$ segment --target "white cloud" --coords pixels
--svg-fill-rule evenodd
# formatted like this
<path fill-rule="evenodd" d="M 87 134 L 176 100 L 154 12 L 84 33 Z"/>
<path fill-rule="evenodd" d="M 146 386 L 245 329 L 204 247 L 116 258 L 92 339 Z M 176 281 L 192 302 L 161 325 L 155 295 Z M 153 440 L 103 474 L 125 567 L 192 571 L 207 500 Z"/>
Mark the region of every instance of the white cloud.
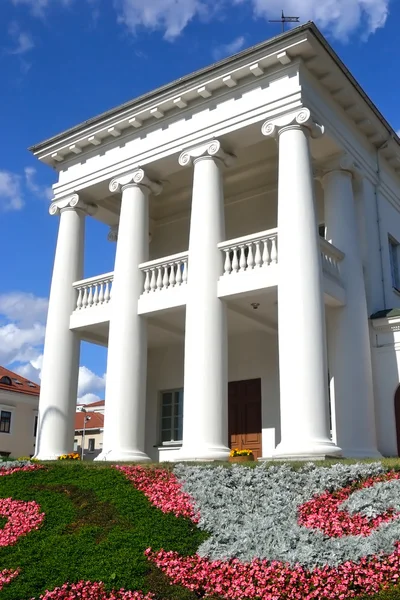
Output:
<path fill-rule="evenodd" d="M 24 169 L 25 177 L 25 182 L 27 189 L 37 196 L 49 201 L 53 198 L 53 194 L 51 186 L 45 186 L 41 185 L 36 182 L 36 176 L 37 170 L 33 167 L 27 167 Z"/>
<path fill-rule="evenodd" d="M 104 400 L 104 398 L 92 393 L 88 393 L 78 399 L 78 403 L 81 404 L 91 404 L 95 402 L 100 402 L 98 401 Z"/>
<path fill-rule="evenodd" d="M 30 293 L 18 292 L 11 292 L 4 294 L 0 294 L 0 315 L 11 321 L 15 321 L 24 326 L 30 326 L 36 323 L 40 323 L 44 324 L 46 318 L 48 306 L 48 298 L 38 297 Z"/>
<path fill-rule="evenodd" d="M 14 23 L 10 26 L 9 31 L 10 36 L 14 39 L 15 47 L 9 50 L 10 54 L 18 55 L 22 55 L 36 47 L 30 34 L 26 32 L 20 30 L 18 25 Z"/>
<path fill-rule="evenodd" d="M 15 6 L 20 5 L 24 5 L 28 6 L 34 15 L 39 17 L 43 17 L 46 10 L 50 5 L 60 3 L 65 6 L 69 5 L 72 0 L 11 0 Z"/>
<path fill-rule="evenodd" d="M 219 60 L 223 58 L 237 53 L 244 47 L 245 43 L 245 36 L 239 36 L 230 43 L 218 46 L 213 50 L 213 56 L 215 60 Z"/>
<path fill-rule="evenodd" d="M 135 33 L 139 26 L 152 30 L 160 30 L 164 32 L 165 39 L 172 40 L 178 36 L 193 18 L 205 10 L 205 4 L 200 0 L 115 0 L 118 13 L 118 18 L 119 22 L 124 23 L 131 32 Z"/>
<path fill-rule="evenodd" d="M 104 390 L 106 377 L 105 375 L 101 376 L 97 375 L 85 366 L 81 366 L 79 370 L 78 391 L 78 396 L 80 399 L 88 393 L 92 393 L 96 391 L 100 391 Z"/>
<path fill-rule="evenodd" d="M 300 17 L 300 22 L 312 20 L 322 29 L 329 32 L 337 39 L 345 39 L 356 30 L 362 27 L 364 38 L 385 25 L 389 12 L 390 0 L 304 0 L 300 2 L 296 0 L 234 0 L 235 4 L 251 2 L 256 17 L 277 18 L 282 9 L 287 15 Z"/>
<path fill-rule="evenodd" d="M 24 205 L 21 186 L 21 177 L 18 175 L 6 170 L 0 170 L 0 211 L 20 210 Z"/>

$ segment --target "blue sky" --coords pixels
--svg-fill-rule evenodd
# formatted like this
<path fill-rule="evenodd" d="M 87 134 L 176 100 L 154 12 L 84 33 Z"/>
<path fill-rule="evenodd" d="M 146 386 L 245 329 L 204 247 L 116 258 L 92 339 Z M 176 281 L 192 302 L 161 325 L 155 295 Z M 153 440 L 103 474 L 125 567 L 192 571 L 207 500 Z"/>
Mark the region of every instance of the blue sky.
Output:
<path fill-rule="evenodd" d="M 279 18 L 282 7 L 288 15 L 300 16 L 301 22 L 314 20 L 352 73 L 395 129 L 400 130 L 399 98 L 398 27 L 400 20 L 400 0 L 0 0 L 0 129 L 2 136 L 0 155 L 0 218 L 1 222 L 0 253 L 4 260 L 0 291 L 0 363 L 39 382 L 47 303 L 57 230 L 57 218 L 48 216 L 48 205 L 51 198 L 51 186 L 56 180 L 55 171 L 39 163 L 27 152 L 27 147 L 134 97 L 279 33 L 281 26 L 268 23 L 268 18 Z M 82 348 L 79 395 L 85 402 L 103 397 L 106 365 L 106 350 L 83 343 Z M 85 277 L 113 270 L 114 246 L 107 241 L 106 228 L 89 218 L 85 260 Z"/>

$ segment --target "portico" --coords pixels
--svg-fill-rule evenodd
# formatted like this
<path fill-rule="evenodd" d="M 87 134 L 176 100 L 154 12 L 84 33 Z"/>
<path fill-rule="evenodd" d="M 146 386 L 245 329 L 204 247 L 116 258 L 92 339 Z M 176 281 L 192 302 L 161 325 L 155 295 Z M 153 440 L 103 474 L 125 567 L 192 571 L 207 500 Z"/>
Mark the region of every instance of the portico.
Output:
<path fill-rule="evenodd" d="M 358 199 L 369 171 L 359 156 L 333 125 L 332 106 L 324 111 L 322 94 L 297 54 L 315 48 L 314 27 L 284 34 L 281 45 L 259 48 L 203 77 L 193 89 L 178 87 L 133 107 L 128 117 L 125 111 L 106 131 L 101 120 L 76 133 L 75 149 L 59 140 L 37 150 L 43 160 L 64 165 L 49 213 L 61 215 L 51 290 L 39 411 L 38 458 L 48 460 L 71 450 L 78 378 L 80 339 L 108 347 L 104 445 L 98 460 L 145 462 L 151 460 L 226 460 L 232 444 L 254 443 L 260 458 L 318 458 L 328 456 L 378 456 L 367 295 L 364 281 L 365 253 L 359 242 Z M 116 245 L 114 271 L 83 278 L 85 218 L 96 218 L 110 227 L 109 240 Z M 301 35 L 307 35 L 309 46 L 301 46 Z M 106 144 L 108 152 L 98 152 Z"/>

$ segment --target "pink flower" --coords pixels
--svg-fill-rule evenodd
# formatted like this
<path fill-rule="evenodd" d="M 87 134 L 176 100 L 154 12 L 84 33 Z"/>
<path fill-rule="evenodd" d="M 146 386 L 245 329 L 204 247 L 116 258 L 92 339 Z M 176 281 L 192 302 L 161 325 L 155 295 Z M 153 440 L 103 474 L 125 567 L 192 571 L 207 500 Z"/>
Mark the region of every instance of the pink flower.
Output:
<path fill-rule="evenodd" d="M 0 590 L 6 585 L 10 583 L 19 573 L 19 569 L 15 570 L 5 569 L 7 570 L 0 571 Z"/>
<path fill-rule="evenodd" d="M 76 583 L 66 583 L 62 586 L 58 587 L 51 591 L 47 591 L 40 596 L 40 600 L 76 600 L 80 599 L 91 600 L 152 600 L 155 596 L 150 593 L 146 595 L 139 591 L 112 590 L 110 593 L 107 593 L 102 582 L 90 582 L 80 581 Z M 35 600 L 33 597 L 31 600 Z"/>
<path fill-rule="evenodd" d="M 115 468 L 123 472 L 138 490 L 143 492 L 152 504 L 161 510 L 165 513 L 173 513 L 177 517 L 182 516 L 190 519 L 195 523 L 199 521 L 199 516 L 195 514 L 193 502 L 190 496 L 183 491 L 181 485 L 173 473 L 161 468 L 151 468 L 139 466 L 115 466 Z"/>
<path fill-rule="evenodd" d="M 33 501 L 29 502 L 19 501 L 8 498 L 6 499 L 0 499 L 0 515 L 8 519 L 6 524 L 0 531 L 0 546 L 4 547 L 13 545 L 18 541 L 19 537 L 26 535 L 31 531 L 39 528 L 44 519 L 44 513 L 41 513 L 39 505 Z"/>

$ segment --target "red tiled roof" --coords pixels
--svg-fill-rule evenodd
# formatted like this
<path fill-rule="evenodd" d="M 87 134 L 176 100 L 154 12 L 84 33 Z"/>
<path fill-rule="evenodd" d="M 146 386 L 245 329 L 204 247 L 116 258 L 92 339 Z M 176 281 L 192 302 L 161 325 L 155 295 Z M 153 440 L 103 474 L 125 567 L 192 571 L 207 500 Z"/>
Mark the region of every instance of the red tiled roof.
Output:
<path fill-rule="evenodd" d="M 104 427 L 104 415 L 100 413 L 94 412 L 76 412 L 75 417 L 75 430 L 83 430 L 84 417 L 89 415 L 90 419 L 86 424 L 86 429 L 96 429 Z"/>
<path fill-rule="evenodd" d="M 5 390 L 11 392 L 17 392 L 29 395 L 38 396 L 40 392 L 40 386 L 37 384 L 5 368 L 0 366 L 0 390 Z M 1 382 L 2 378 L 9 378 L 11 381 L 11 385 L 4 381 Z"/>
<path fill-rule="evenodd" d="M 105 406 L 105 400 L 101 400 L 93 403 L 87 404 L 78 404 L 78 406 L 93 407 Z"/>

